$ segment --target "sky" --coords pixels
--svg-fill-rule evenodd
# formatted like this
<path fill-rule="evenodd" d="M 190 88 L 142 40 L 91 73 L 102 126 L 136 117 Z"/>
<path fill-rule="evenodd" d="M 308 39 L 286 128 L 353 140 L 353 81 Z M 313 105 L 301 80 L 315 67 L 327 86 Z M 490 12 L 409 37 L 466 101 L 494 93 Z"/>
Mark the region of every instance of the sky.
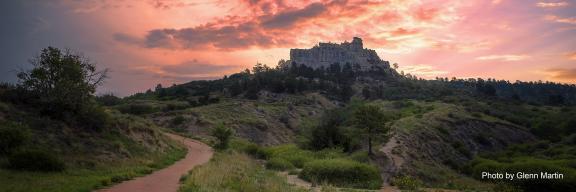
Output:
<path fill-rule="evenodd" d="M 362 37 L 365 47 L 376 50 L 381 59 L 400 65 L 399 70 L 427 79 L 438 77 L 479 78 L 493 78 L 514 81 L 550 81 L 576 84 L 576 0 L 382 0 L 309 0 L 299 1 L 277 0 L 44 0 L 0 0 L 0 70 L 0 81 L 16 83 L 15 71 L 30 69 L 28 60 L 39 54 L 41 49 L 49 46 L 72 49 L 91 59 L 100 69 L 107 68 L 111 70 L 110 77 L 98 92 L 124 96 L 144 91 L 160 83 L 166 86 L 202 79 L 216 79 L 260 63 L 275 67 L 280 59 L 289 59 L 289 48 L 309 48 L 320 42 L 338 42 L 351 41 L 353 37 Z"/>

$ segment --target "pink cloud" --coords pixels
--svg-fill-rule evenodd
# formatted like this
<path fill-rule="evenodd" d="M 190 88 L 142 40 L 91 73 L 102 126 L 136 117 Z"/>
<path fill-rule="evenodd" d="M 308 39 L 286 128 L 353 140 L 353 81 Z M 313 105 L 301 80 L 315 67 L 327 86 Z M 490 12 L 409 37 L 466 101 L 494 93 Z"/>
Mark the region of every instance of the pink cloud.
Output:
<path fill-rule="evenodd" d="M 558 23 L 575 24 L 576 24 L 576 18 L 566 18 L 553 15 L 548 15 L 544 17 L 544 19 L 550 21 Z"/>
<path fill-rule="evenodd" d="M 539 2 L 535 5 L 538 7 L 545 8 L 550 8 L 565 7 L 569 5 L 569 3 L 567 2 Z"/>
<path fill-rule="evenodd" d="M 149 48 L 180 49 L 197 50 L 201 49 L 218 50 L 229 50 L 284 48 L 299 46 L 308 46 L 319 41 L 339 41 L 348 40 L 352 36 L 362 36 L 367 43 L 379 47 L 389 47 L 408 46 L 412 43 L 417 42 L 414 46 L 421 47 L 432 47 L 434 40 L 426 39 L 422 36 L 414 36 L 454 22 L 453 5 L 449 3 L 442 3 L 452 8 L 446 10 L 422 5 L 419 1 L 413 0 L 398 2 L 362 1 L 315 1 L 301 2 L 271 1 L 241 1 L 241 6 L 252 11 L 239 14 L 231 14 L 193 27 L 181 28 L 166 28 L 150 30 L 144 37 L 138 37 L 130 34 L 118 33 L 114 37 L 117 41 Z M 396 38 L 396 37 L 413 35 L 409 38 Z"/>
<path fill-rule="evenodd" d="M 519 55 L 507 54 L 505 55 L 491 55 L 476 57 L 476 60 L 493 61 L 519 61 L 524 60 L 530 58 L 530 56 L 526 55 Z"/>

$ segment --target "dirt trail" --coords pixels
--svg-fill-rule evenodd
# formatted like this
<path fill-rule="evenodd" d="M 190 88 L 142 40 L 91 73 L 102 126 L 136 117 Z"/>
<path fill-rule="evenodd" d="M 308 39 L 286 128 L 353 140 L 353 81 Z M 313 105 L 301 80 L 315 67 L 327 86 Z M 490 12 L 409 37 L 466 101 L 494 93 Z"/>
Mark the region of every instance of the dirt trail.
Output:
<path fill-rule="evenodd" d="M 403 164 L 404 163 L 404 159 L 399 155 L 394 153 L 393 150 L 398 146 L 398 142 L 395 136 L 394 136 L 389 139 L 389 140 L 381 149 L 380 147 L 380 151 L 384 153 L 388 160 L 388 164 L 383 172 L 383 178 L 384 182 L 383 186 L 381 190 L 383 192 L 393 192 L 400 191 L 399 189 L 395 187 L 390 185 L 390 180 L 391 178 L 398 170 Z"/>
<path fill-rule="evenodd" d="M 188 150 L 186 157 L 170 166 L 143 177 L 139 177 L 132 180 L 126 181 L 108 188 L 99 190 L 96 192 L 176 192 L 179 188 L 179 180 L 181 176 L 185 174 L 194 167 L 209 161 L 213 154 L 212 150 L 209 146 L 197 141 L 172 134 L 166 133 L 166 135 L 175 140 L 180 141 L 187 146 Z"/>

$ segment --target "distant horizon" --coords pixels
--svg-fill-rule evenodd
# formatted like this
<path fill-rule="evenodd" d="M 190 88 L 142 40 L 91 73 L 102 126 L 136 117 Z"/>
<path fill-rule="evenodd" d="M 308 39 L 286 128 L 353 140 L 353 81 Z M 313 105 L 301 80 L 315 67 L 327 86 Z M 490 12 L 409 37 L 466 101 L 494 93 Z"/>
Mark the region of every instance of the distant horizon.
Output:
<path fill-rule="evenodd" d="M 576 5 L 574 0 L 547 1 L 477 0 L 463 2 L 455 0 L 441 1 L 436 0 L 378 1 L 319 1 L 303 2 L 265 1 L 202 1 L 167 0 L 135 1 L 90 0 L 84 1 L 55 0 L 51 1 L 0 1 L 0 19 L 9 29 L 0 33 L 0 49 L 4 54 L 1 67 L 1 82 L 16 82 L 15 70 L 28 65 L 27 61 L 46 47 L 69 48 L 82 53 L 103 68 L 111 69 L 111 77 L 97 93 L 112 93 L 122 96 L 143 92 L 159 83 L 168 86 L 196 80 L 213 80 L 251 67 L 258 62 L 274 67 L 280 59 L 289 60 L 289 48 L 310 48 L 321 42 L 339 42 L 350 41 L 355 35 L 363 39 L 365 48 L 374 49 L 383 60 L 399 64 L 399 70 L 427 79 L 441 77 L 465 79 L 476 78 L 530 82 L 545 81 L 576 85 L 576 14 L 572 11 Z"/>

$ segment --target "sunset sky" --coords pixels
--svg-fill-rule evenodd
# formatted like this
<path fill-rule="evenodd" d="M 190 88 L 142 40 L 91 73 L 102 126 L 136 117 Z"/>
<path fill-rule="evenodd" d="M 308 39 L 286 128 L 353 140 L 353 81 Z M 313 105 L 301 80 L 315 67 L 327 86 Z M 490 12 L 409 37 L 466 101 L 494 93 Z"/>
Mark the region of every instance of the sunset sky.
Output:
<path fill-rule="evenodd" d="M 432 0 L 345 1 L 231 0 L 199 0 L 195 1 L 175 0 L 60 0 L 34 1 L 30 0 L 9 0 L 0 2 L 0 22 L 1 81 L 16 82 L 14 71 L 29 67 L 27 60 L 35 55 L 43 48 L 49 46 L 74 49 L 83 53 L 103 68 L 112 70 L 111 77 L 98 93 L 110 92 L 123 96 L 144 91 L 160 83 L 167 86 L 199 79 L 214 79 L 252 66 L 258 62 L 274 66 L 282 59 L 289 59 L 289 48 L 309 48 L 320 42 L 336 42 L 351 41 L 354 36 L 362 37 L 365 47 L 376 50 L 382 59 L 399 64 L 401 70 L 424 78 L 445 77 L 490 77 L 498 79 L 531 81 L 536 80 L 576 83 L 576 1 L 553 0 L 549 1 L 514 0 Z"/>

